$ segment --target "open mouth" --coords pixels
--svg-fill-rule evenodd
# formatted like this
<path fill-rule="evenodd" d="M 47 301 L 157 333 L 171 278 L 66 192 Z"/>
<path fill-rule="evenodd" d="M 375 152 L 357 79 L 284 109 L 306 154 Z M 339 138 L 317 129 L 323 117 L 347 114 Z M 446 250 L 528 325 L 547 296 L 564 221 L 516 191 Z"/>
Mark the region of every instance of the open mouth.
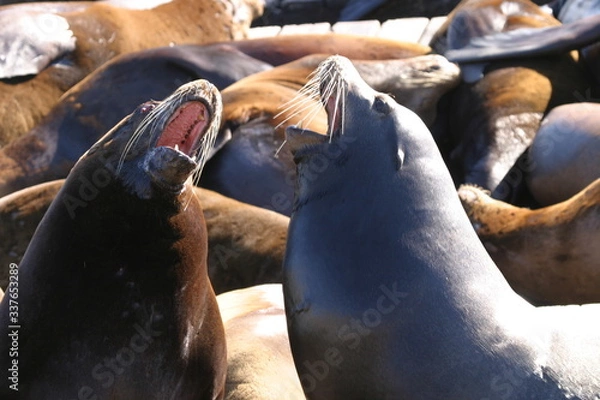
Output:
<path fill-rule="evenodd" d="M 200 146 L 201 140 L 205 133 L 210 122 L 210 113 L 207 106 L 203 103 L 199 101 L 191 101 L 179 107 L 168 120 L 156 144 L 156 147 L 169 147 L 184 154 L 193 159 L 195 159 Z"/>
<path fill-rule="evenodd" d="M 327 134 L 325 135 L 306 129 L 296 126 L 289 126 L 286 130 L 286 145 L 296 158 L 300 158 L 305 155 L 312 153 L 317 147 L 326 143 L 331 143 L 333 139 L 341 137 L 343 129 L 343 100 L 341 96 L 332 95 L 321 100 L 326 111 L 328 122 Z"/>
<path fill-rule="evenodd" d="M 337 96 L 331 95 L 327 99 L 323 101 L 326 111 L 328 119 L 328 128 L 327 135 L 331 141 L 333 138 L 341 136 L 342 132 L 343 122 L 343 105 L 341 96 Z"/>

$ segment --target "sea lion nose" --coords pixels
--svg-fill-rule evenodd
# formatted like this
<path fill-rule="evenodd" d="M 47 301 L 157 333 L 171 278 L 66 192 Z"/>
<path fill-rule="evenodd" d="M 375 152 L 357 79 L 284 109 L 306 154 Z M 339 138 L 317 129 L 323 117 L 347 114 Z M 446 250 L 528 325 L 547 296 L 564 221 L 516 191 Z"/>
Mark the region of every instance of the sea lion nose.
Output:
<path fill-rule="evenodd" d="M 197 166 L 195 162 L 184 154 L 171 148 L 165 147 L 159 147 L 152 150 L 146 158 L 144 165 L 144 169 L 149 175 L 154 183 L 160 186 L 172 189 L 176 189 L 182 186 Z"/>

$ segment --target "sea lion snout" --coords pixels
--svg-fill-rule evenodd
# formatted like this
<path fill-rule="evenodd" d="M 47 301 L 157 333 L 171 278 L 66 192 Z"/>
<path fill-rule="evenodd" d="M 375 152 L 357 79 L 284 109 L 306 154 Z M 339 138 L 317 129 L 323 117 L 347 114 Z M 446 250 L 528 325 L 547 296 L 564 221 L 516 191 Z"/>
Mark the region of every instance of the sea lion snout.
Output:
<path fill-rule="evenodd" d="M 177 192 L 181 191 L 186 180 L 198 165 L 194 160 L 178 150 L 168 147 L 158 147 L 151 150 L 145 158 L 143 168 L 149 175 L 151 180 L 159 186 L 169 190 Z"/>

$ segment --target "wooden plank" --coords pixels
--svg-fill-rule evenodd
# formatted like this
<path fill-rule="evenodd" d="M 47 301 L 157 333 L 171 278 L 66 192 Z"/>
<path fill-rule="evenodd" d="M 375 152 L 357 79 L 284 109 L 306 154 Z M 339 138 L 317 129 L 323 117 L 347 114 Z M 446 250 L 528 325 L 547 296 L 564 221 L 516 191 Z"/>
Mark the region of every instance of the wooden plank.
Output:
<path fill-rule="evenodd" d="M 292 24 L 283 26 L 278 35 L 303 34 L 310 34 L 329 33 L 331 30 L 331 25 L 325 21 L 321 23 L 307 24 L 298 24 L 296 25 Z"/>
<path fill-rule="evenodd" d="M 262 26 L 258 27 L 249 28 L 247 38 L 252 39 L 268 37 L 277 36 L 281 30 L 281 26 Z"/>
<path fill-rule="evenodd" d="M 350 34 L 366 36 L 377 36 L 381 28 L 381 23 L 377 20 L 366 20 L 364 21 L 348 21 L 338 22 L 332 26 L 333 32 L 337 33 L 346 34 Z"/>
<path fill-rule="evenodd" d="M 388 20 L 382 23 L 380 33 L 379 31 L 379 36 L 383 38 L 401 41 L 418 43 L 429 22 L 429 19 L 425 17 L 416 17 L 414 18 L 405 18 Z"/>

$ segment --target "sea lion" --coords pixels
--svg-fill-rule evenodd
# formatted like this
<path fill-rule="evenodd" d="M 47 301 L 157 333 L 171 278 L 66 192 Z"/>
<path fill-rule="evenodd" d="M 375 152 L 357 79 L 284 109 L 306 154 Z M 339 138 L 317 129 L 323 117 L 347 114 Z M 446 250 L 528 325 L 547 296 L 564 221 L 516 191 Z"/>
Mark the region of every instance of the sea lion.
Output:
<path fill-rule="evenodd" d="M 381 21 L 398 18 L 421 17 L 425 17 L 430 18 L 448 14 L 458 4 L 459 0 L 439 0 L 429 1 L 419 0 L 412 2 L 406 2 L 392 1 L 388 0 L 367 14 L 361 19 L 377 19 Z"/>
<path fill-rule="evenodd" d="M 600 302 L 600 249 L 594 245 L 600 238 L 600 178 L 569 199 L 554 205 L 534 210 L 517 207 L 494 199 L 479 188 L 468 185 L 461 186 L 458 191 L 462 203 L 478 235 L 494 261 L 514 289 L 528 300 L 537 304 L 576 304 Z"/>
<path fill-rule="evenodd" d="M 266 283 L 281 282 L 281 269 L 287 234 L 289 219 L 277 213 L 230 199 L 206 189 L 194 187 L 194 191 L 202 206 L 208 234 L 208 274 L 216 294 L 232 290 Z M 56 180 L 24 189 L 0 198 L 0 267 L 0 288 L 7 288 L 9 268 L 10 263 L 19 264 L 38 224 L 65 181 Z"/>
<path fill-rule="evenodd" d="M 517 0 L 507 3 L 502 0 L 461 0 L 449 14 L 447 19 L 433 36 L 429 44 L 437 53 L 444 54 L 449 50 L 463 48 L 474 38 L 484 36 L 501 31 L 508 31 L 521 28 L 557 26 L 561 23 L 534 3 L 528 0 Z"/>
<path fill-rule="evenodd" d="M 347 59 L 333 56 L 320 67 L 315 79 L 330 122 L 328 137 L 297 128 L 288 128 L 286 134 L 298 167 L 297 195 L 289 229 L 284 266 L 284 297 L 292 353 L 307 398 L 392 398 L 429 399 L 436 398 L 477 399 L 523 398 L 550 399 L 582 398 L 592 399 L 600 394 L 600 368 L 599 305 L 535 308 L 512 290 L 481 244 L 460 204 L 453 182 L 428 129 L 415 114 L 367 86 Z M 313 163 L 323 165 L 320 174 L 310 170 Z"/>
<path fill-rule="evenodd" d="M 295 174 L 295 166 L 289 151 L 278 151 L 284 143 L 283 128 L 287 125 L 302 122 L 305 127 L 325 134 L 326 119 L 317 102 L 313 99 L 300 95 L 304 100 L 298 108 L 286 106 L 291 102 L 295 105 L 298 91 L 307 81 L 310 74 L 328 55 L 312 55 L 258 74 L 251 75 L 223 90 L 224 122 L 232 132 L 232 138 L 208 161 L 201 180 L 200 185 L 241 201 L 289 215 L 292 209 Z M 380 91 L 391 94 L 396 101 L 415 111 L 429 124 L 433 124 L 436 117 L 437 105 L 439 99 L 459 83 L 460 68 L 438 55 L 425 55 L 396 60 L 353 60 L 354 64 L 368 84 Z"/>
<path fill-rule="evenodd" d="M 65 177 L 77 159 L 107 131 L 139 104 L 149 99 L 163 99 L 184 83 L 201 78 L 207 79 L 221 90 L 245 76 L 272 68 L 268 64 L 252 58 L 225 44 L 217 45 L 186 45 L 157 48 L 118 56 L 103 65 L 66 92 L 36 127 L 0 150 L 0 196 L 41 182 Z M 225 131 L 217 140 L 218 148 L 226 139 Z"/>
<path fill-rule="evenodd" d="M 295 369 L 288 339 L 283 296 L 281 284 L 266 284 L 220 294 L 217 298 L 224 325 L 227 341 L 228 363 L 225 400 L 297 400 L 304 399 L 301 385 Z"/>
<path fill-rule="evenodd" d="M 522 28 L 500 33 L 496 33 L 478 38 L 473 40 L 463 47 L 446 51 L 445 56 L 452 61 L 461 63 L 476 62 L 513 58 L 549 55 L 579 49 L 600 40 L 600 30 L 599 26 L 600 16 L 596 15 L 562 25 L 537 28 Z"/>
<path fill-rule="evenodd" d="M 18 358 L 2 357 L 2 370 L 11 377 L 9 368 L 18 363 L 18 392 L 14 391 L 5 375 L 0 389 L 2 398 L 45 399 L 94 397 L 104 398 L 153 399 L 169 397 L 189 399 L 223 399 L 226 368 L 226 351 L 223 327 L 215 297 L 206 270 L 207 249 L 206 230 L 199 201 L 191 189 L 191 175 L 200 171 L 217 132 L 222 107 L 218 90 L 207 81 L 199 80 L 184 85 L 162 102 L 145 102 L 116 126 L 83 155 L 71 172 L 37 229 L 18 270 L 19 290 L 17 315 L 5 300 L 0 306 L 0 329 L 3 337 L 18 331 Z M 8 354 L 9 342 L 2 341 L 2 351 Z"/>
<path fill-rule="evenodd" d="M 543 121 L 528 151 L 529 159 L 529 170 L 525 177 L 528 188 L 533 197 L 541 205 L 551 205 L 568 199 L 580 191 L 600 176 L 600 104 L 594 103 L 573 103 L 553 108 Z"/>
<path fill-rule="evenodd" d="M 492 198 L 522 207 L 537 208 L 561 202 L 573 196 L 599 177 L 600 167 L 597 156 L 600 151 L 600 131 L 598 127 L 598 119 L 599 105 L 595 103 L 582 102 L 562 105 L 552 109 L 544 119 L 530 147 L 520 156 L 504 178 L 491 194 Z"/>
<path fill-rule="evenodd" d="M 252 57 L 276 66 L 288 63 L 310 54 L 339 54 L 352 59 L 375 60 L 386 60 L 406 58 L 427 54 L 431 52 L 431 48 L 421 44 L 399 41 L 377 37 L 335 33 L 321 34 L 302 34 L 284 35 L 262 38 L 236 40 L 228 43 L 244 53 Z"/>
<path fill-rule="evenodd" d="M 283 25 L 309 23 L 326 21 L 332 23 L 338 21 L 347 21 L 360 19 L 387 0 L 344 0 L 326 1 L 314 0 L 312 1 L 300 0 L 283 1 L 279 0 L 269 0 L 265 2 L 265 9 L 263 15 L 255 20 L 254 24 L 259 26 L 264 25 Z"/>
<path fill-rule="evenodd" d="M 0 101 L 4 106 L 0 112 L 0 117 L 3 122 L 0 128 L 0 147 L 31 129 L 46 114 L 64 92 L 105 62 L 117 55 L 171 44 L 204 43 L 229 40 L 243 37 L 253 17 L 262 11 L 262 3 L 256 0 L 238 1 L 234 7 L 230 1 L 212 0 L 199 4 L 192 0 L 173 0 L 150 9 L 132 9 L 114 6 L 109 3 L 97 2 L 67 2 L 68 10 L 78 7 L 75 11 L 59 12 L 28 9 L 31 5 L 6 6 L 0 9 L 0 21 L 4 14 L 10 14 L 7 18 L 12 21 L 24 18 L 28 21 L 32 15 L 34 27 L 16 29 L 3 25 L 4 31 L 0 31 L 0 40 L 10 45 L 11 51 L 5 54 L 7 64 L 23 65 L 21 58 L 30 44 L 28 40 L 24 40 L 21 46 L 13 45 L 22 41 L 25 32 L 37 32 L 38 25 L 44 29 L 49 22 L 51 31 L 58 30 L 58 38 L 70 35 L 75 41 L 75 48 L 69 51 L 72 40 L 65 45 L 61 44 L 59 50 L 66 49 L 62 57 L 32 76 L 6 76 L 0 82 Z M 43 39 L 40 48 L 44 49 L 49 34 L 43 32 L 36 37 Z M 34 53 L 31 60 L 37 60 L 45 54 Z M 47 3 L 53 9 L 59 3 Z M 148 27 L 152 27 L 152 32 L 148 34 Z"/>
<path fill-rule="evenodd" d="M 493 61 L 474 73 L 461 64 L 461 71 L 466 80 L 450 94 L 448 113 L 449 117 L 445 135 L 449 144 L 444 156 L 457 185 L 464 183 L 471 183 L 493 191 L 532 141 L 545 114 L 554 107 L 577 100 L 577 93 L 584 93 L 590 86 L 589 77 L 571 54 L 566 53 L 552 56 Z M 498 31 L 507 31 L 521 27 L 557 26 L 559 22 L 529 1 L 521 0 L 508 3 L 492 0 L 465 0 L 449 16 L 446 26 L 438 34 L 438 40 L 447 32 L 447 49 L 459 49 L 478 37 Z"/>
<path fill-rule="evenodd" d="M 480 63 L 492 60 L 512 59 L 526 57 L 544 56 L 565 53 L 571 50 L 579 50 L 580 62 L 595 81 L 596 86 L 600 84 L 600 42 L 600 15 L 593 15 L 563 25 L 539 28 L 522 28 L 507 32 L 491 34 L 474 40 L 464 47 L 447 51 L 444 55 L 451 60 L 466 65 L 473 63 Z M 592 93 L 591 88 L 585 92 Z"/>

